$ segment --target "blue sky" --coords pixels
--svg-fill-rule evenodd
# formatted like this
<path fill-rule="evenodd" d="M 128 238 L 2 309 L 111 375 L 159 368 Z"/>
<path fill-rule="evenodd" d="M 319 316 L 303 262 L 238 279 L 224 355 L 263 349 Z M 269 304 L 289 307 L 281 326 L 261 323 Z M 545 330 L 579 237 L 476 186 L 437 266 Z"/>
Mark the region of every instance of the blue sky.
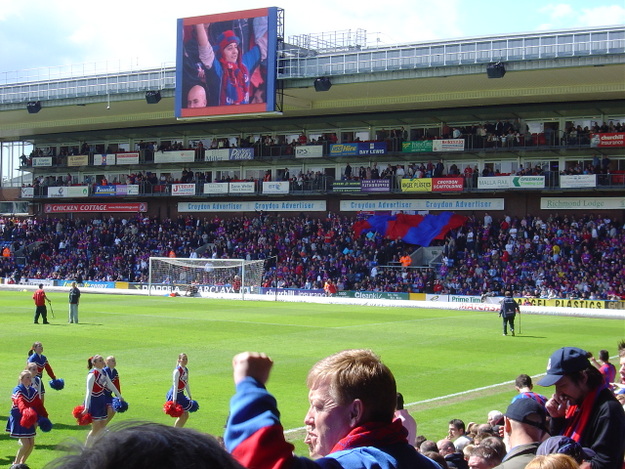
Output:
<path fill-rule="evenodd" d="M 174 62 L 175 50 L 175 31 L 177 18 L 272 6 L 284 8 L 286 37 L 300 34 L 365 29 L 369 43 L 391 44 L 487 35 L 625 24 L 625 4 L 621 1 L 605 0 L 557 2 L 530 0 L 518 2 L 450 0 L 425 3 L 412 0 L 385 0 L 374 3 L 350 0 L 284 0 L 280 3 L 261 3 L 257 0 L 243 0 L 228 3 L 192 0 L 141 2 L 129 0 L 110 0 L 106 2 L 87 2 L 75 0 L 31 0 L 24 2 L 13 0 L 0 0 L 0 73 L 35 68 L 87 63 L 109 63 L 111 69 L 131 63 L 139 69 Z"/>

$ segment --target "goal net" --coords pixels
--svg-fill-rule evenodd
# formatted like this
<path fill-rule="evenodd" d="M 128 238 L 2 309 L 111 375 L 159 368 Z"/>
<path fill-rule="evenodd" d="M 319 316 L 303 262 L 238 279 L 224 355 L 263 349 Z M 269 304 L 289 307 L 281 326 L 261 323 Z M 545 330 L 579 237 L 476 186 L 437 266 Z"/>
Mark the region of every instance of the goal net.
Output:
<path fill-rule="evenodd" d="M 264 260 L 222 259 L 150 257 L 148 287 L 149 294 L 167 292 L 176 293 L 182 296 L 212 296 L 223 293 L 238 294 L 243 299 L 245 294 L 252 293 L 259 294 L 264 270 Z"/>

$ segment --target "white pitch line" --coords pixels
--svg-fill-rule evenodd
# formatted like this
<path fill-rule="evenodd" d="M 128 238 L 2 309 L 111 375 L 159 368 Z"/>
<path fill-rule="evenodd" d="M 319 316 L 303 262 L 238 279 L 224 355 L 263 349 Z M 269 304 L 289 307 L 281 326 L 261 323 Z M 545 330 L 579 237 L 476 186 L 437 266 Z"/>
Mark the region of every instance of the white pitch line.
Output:
<path fill-rule="evenodd" d="M 446 395 L 406 404 L 404 408 L 410 407 L 433 402 L 463 395 L 465 395 L 477 392 L 515 383 L 515 380 L 505 382 L 472 389 Z M 283 431 L 287 434 L 298 432 L 306 429 L 305 426 Z M 533 379 L 546 375 L 546 373 L 542 373 L 537 375 L 532 376 Z"/>

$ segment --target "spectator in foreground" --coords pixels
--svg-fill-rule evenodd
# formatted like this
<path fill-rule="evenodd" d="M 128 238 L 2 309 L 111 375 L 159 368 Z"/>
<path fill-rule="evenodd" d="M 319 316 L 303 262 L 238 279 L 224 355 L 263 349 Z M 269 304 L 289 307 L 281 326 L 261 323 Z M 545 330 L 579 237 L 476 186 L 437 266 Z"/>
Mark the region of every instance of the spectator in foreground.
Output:
<path fill-rule="evenodd" d="M 469 469 L 491 469 L 497 466 L 501 463 L 501 458 L 493 447 L 480 445 L 475 447 L 468 460 Z"/>
<path fill-rule="evenodd" d="M 466 433 L 465 429 L 465 425 L 463 421 L 459 419 L 453 419 L 449 422 L 448 433 L 448 439 L 453 441 L 454 445 L 458 451 L 462 451 L 466 445 L 470 444 L 472 441 Z"/>
<path fill-rule="evenodd" d="M 275 399 L 265 388 L 273 362 L 266 354 L 247 352 L 236 355 L 233 360 L 236 395 L 231 399 L 230 413 L 225 432 L 226 447 L 240 463 L 247 467 L 296 468 L 333 468 L 376 467 L 382 469 L 398 468 L 440 469 L 438 465 L 421 454 L 407 442 L 407 432 L 399 420 L 393 420 L 396 403 L 396 384 L 393 374 L 371 350 L 346 350 L 323 359 L 313 366 L 308 376 L 310 408 L 305 418 L 307 430 L 305 441 L 309 448 L 309 455 L 317 461 L 294 456 L 292 445 L 285 440 Z"/>
<path fill-rule="evenodd" d="M 550 454 L 548 455 L 542 455 L 535 458 L 527 465 L 525 469 L 577 469 L 580 467 L 572 457 L 565 454 Z"/>
<path fill-rule="evenodd" d="M 591 362 L 600 372 L 603 375 L 606 386 L 609 387 L 612 382 L 614 382 L 616 375 L 616 368 L 614 364 L 610 363 L 609 358 L 609 352 L 606 350 L 601 350 L 599 353 L 599 361 L 597 361 L 593 355 L 589 357 Z"/>
<path fill-rule="evenodd" d="M 442 439 L 437 442 L 439 452 L 444 458 L 447 464 L 450 469 L 468 469 L 468 464 L 464 457 L 463 453 L 456 450 L 454 443 L 447 439 Z"/>
<path fill-rule="evenodd" d="M 404 407 L 404 398 L 401 393 L 397 393 L 397 407 L 394 416 L 395 418 L 400 420 L 408 432 L 408 443 L 413 446 L 415 446 L 417 433 L 417 424 L 414 418 L 410 414 Z"/>
<path fill-rule="evenodd" d="M 566 454 L 574 458 L 577 463 L 581 465 L 585 461 L 589 461 L 595 454 L 593 450 L 583 447 L 573 439 L 560 435 L 557 436 L 549 437 L 541 443 L 536 452 L 536 455 L 559 454 Z"/>
<path fill-rule="evenodd" d="M 625 452 L 625 412 L 610 390 L 605 386 L 602 375 L 590 362 L 586 351 L 576 347 L 563 347 L 552 354 L 548 363 L 547 374 L 537 383 L 542 386 L 555 386 L 555 393 L 545 406 L 552 417 L 550 435 L 562 435 L 570 437 L 585 447 L 591 448 L 597 454 L 589 461 L 582 464 L 581 468 L 604 469 L 621 469 Z"/>
<path fill-rule="evenodd" d="M 97 438 L 94 445 L 88 448 L 80 448 L 78 453 L 61 457 L 48 464 L 45 469 L 133 469 L 140 468 L 161 469 L 187 469 L 192 467 L 198 469 L 243 469 L 220 445 L 215 438 L 207 434 L 191 429 L 173 427 L 155 423 L 127 421 L 110 427 L 109 431 L 101 433 Z"/>
<path fill-rule="evenodd" d="M 530 376 L 526 374 L 520 374 L 515 381 L 515 387 L 519 393 L 515 396 L 514 396 L 511 402 L 513 402 L 519 399 L 528 398 L 532 399 L 544 406 L 547 402 L 547 398 L 540 394 L 533 392 L 533 384 L 532 380 Z"/>
<path fill-rule="evenodd" d="M 540 444 L 546 433 L 546 410 L 541 404 L 531 399 L 519 399 L 509 405 L 505 415 L 504 432 L 508 436 L 509 450 L 498 467 L 498 469 L 523 469 L 533 459 Z"/>

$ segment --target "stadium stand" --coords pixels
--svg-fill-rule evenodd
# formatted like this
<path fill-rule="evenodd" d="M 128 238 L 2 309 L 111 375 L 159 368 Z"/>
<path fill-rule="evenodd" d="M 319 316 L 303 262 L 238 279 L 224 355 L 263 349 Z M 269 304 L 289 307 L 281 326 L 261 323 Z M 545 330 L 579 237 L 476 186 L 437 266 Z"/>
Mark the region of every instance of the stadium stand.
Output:
<path fill-rule="evenodd" d="M 505 217 L 485 226 L 482 220 L 471 217 L 462 228 L 452 231 L 441 244 L 443 256 L 435 266 L 399 267 L 399 256 L 415 248 L 401 241 L 377 235 L 356 237 L 353 231 L 354 217 L 344 217 L 334 214 L 320 220 L 304 215 L 290 218 L 262 214 L 232 218 L 212 218 L 179 217 L 175 220 L 162 220 L 143 217 L 108 217 L 91 220 L 69 220 L 36 217 L 25 220 L 4 219 L 0 224 L 2 239 L 13 247 L 14 256 L 2 259 L 0 275 L 16 283 L 16 278 L 35 279 L 146 282 L 149 257 L 167 257 L 172 251 L 178 257 L 267 259 L 264 287 L 320 289 L 328 278 L 334 280 L 340 290 L 428 293 L 501 296 L 504 290 L 512 289 L 518 297 L 625 300 L 625 228 L 617 221 L 594 216 L 578 217 Z"/>

